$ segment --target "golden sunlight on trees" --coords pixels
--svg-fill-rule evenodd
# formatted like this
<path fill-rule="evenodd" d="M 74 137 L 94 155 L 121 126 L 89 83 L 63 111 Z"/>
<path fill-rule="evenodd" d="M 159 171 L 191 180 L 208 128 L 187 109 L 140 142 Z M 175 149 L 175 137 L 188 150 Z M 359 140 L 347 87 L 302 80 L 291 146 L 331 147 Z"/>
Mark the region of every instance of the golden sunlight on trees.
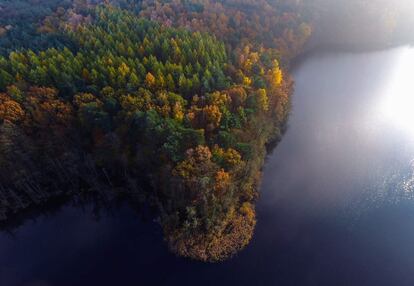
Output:
<path fill-rule="evenodd" d="M 248 1 L 208 1 L 202 0 L 174 1 L 144 0 L 123 2 L 123 7 L 134 7 L 140 17 L 130 12 L 107 5 L 94 6 L 95 1 L 83 1 L 76 7 L 55 9 L 53 14 L 39 19 L 40 27 L 34 27 L 41 35 L 34 50 L 28 50 L 23 44 L 7 43 L 7 47 L 0 46 L 0 128 L 4 121 L 15 129 L 15 134 L 24 134 L 33 150 L 52 151 L 58 162 L 70 162 L 71 150 L 78 150 L 88 158 L 88 168 L 105 169 L 105 179 L 114 183 L 117 190 L 132 182 L 143 179 L 146 185 L 154 187 L 146 196 L 157 202 L 161 222 L 170 248 L 178 254 L 200 260 L 216 261 L 226 258 L 246 246 L 252 236 L 255 224 L 254 204 L 260 179 L 260 172 L 266 151 L 265 144 L 280 133 L 281 126 L 288 113 L 291 88 L 288 74 L 283 73 L 290 58 L 298 54 L 311 31 L 310 26 L 290 8 L 266 0 Z M 49 37 L 61 41 L 58 46 L 46 46 L 40 44 Z M 79 160 L 70 168 L 83 170 L 83 161 Z M 8 32 L 0 42 L 9 37 Z"/>

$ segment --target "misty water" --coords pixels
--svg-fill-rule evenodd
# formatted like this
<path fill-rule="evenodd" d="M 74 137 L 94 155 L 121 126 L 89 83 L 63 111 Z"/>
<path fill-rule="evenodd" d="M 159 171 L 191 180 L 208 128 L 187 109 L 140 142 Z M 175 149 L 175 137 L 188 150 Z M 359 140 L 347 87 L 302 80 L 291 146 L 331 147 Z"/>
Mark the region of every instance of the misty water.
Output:
<path fill-rule="evenodd" d="M 219 285 L 354 285 L 414 285 L 414 253 L 414 49 L 405 46 L 386 51 L 363 53 L 315 53 L 303 60 L 293 71 L 296 87 L 288 130 L 277 148 L 268 156 L 258 206 L 258 222 L 254 238 L 249 246 L 232 259 L 219 264 L 206 264 L 175 257 L 167 251 L 160 228 L 148 215 L 144 217 L 126 203 L 105 207 L 99 213 L 93 203 L 79 207 L 68 203 L 46 215 L 34 215 L 19 226 L 0 233 L 0 286 L 29 285 Z"/>

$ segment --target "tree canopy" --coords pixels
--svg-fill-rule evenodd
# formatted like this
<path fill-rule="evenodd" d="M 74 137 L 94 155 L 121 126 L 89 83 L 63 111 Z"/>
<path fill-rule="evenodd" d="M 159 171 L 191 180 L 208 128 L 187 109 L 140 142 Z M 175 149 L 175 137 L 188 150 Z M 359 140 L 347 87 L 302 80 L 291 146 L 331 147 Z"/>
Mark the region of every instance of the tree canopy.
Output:
<path fill-rule="evenodd" d="M 285 65 L 300 52 L 312 29 L 295 10 L 301 1 L 209 1 L 107 1 L 103 6 L 90 1 L 74 1 L 36 18 L 34 38 L 53 37 L 58 43 L 47 41 L 47 45 L 10 45 L 0 52 L 0 172 L 5 185 L 18 191 L 22 202 L 56 193 L 52 190 L 63 184 L 75 189 L 98 189 L 108 184 L 112 189 L 141 194 L 157 206 L 168 245 L 174 252 L 191 258 L 214 261 L 224 259 L 245 246 L 251 238 L 255 224 L 254 205 L 267 143 L 280 138 L 289 110 L 289 96 L 293 87 Z M 1 30 L 6 38 L 12 35 Z"/>

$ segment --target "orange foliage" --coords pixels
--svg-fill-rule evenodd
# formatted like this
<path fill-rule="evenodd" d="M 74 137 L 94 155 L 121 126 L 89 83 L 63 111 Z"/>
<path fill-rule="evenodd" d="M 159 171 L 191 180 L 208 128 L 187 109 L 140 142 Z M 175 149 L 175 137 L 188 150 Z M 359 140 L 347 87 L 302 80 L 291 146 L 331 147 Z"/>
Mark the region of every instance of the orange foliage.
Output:
<path fill-rule="evenodd" d="M 166 236 L 170 249 L 174 252 L 182 256 L 204 261 L 209 261 L 213 262 L 226 259 L 245 247 L 251 240 L 256 222 L 254 209 L 249 207 L 242 208 L 243 213 L 232 210 L 228 211 L 227 215 L 215 227 L 213 231 L 207 233 L 201 232 L 194 232 L 188 235 L 185 231 L 177 230 L 173 231 L 166 230 Z"/>
<path fill-rule="evenodd" d="M 219 194 L 227 190 L 229 187 L 231 183 L 231 181 L 230 174 L 222 169 L 216 173 L 215 180 L 214 190 Z"/>
<path fill-rule="evenodd" d="M 11 123 L 16 123 L 22 121 L 25 115 L 25 113 L 20 104 L 13 100 L 6 94 L 0 94 L 0 121 L 4 121 L 2 120 L 13 122 Z"/>
<path fill-rule="evenodd" d="M 154 88 L 156 84 L 156 80 L 154 76 L 149 72 L 148 72 L 146 76 L 145 82 L 147 86 L 148 87 L 150 88 Z"/>
<path fill-rule="evenodd" d="M 26 103 L 30 112 L 30 118 L 27 123 L 28 125 L 34 124 L 39 127 L 45 128 L 47 127 L 57 131 L 61 128 L 65 128 L 69 126 L 73 117 L 72 106 L 68 103 L 63 101 L 57 97 L 57 90 L 52 88 L 38 87 L 31 87 L 27 92 L 26 99 Z"/>
<path fill-rule="evenodd" d="M 220 123 L 222 115 L 218 106 L 214 105 L 208 105 L 202 109 L 202 115 L 206 125 L 210 128 L 208 129 L 214 129 L 218 127 Z"/>
<path fill-rule="evenodd" d="M 193 105 L 190 110 L 187 114 L 187 118 L 191 124 L 194 129 L 205 129 L 209 131 L 213 131 L 215 129 L 220 125 L 222 114 L 219 107 L 215 105 L 208 105 L 201 108 Z"/>

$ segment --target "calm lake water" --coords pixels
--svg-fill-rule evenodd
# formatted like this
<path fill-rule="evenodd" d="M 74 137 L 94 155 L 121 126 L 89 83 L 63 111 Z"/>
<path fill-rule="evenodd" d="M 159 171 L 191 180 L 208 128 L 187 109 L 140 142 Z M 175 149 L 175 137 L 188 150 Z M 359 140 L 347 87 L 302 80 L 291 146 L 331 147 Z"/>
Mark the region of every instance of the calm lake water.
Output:
<path fill-rule="evenodd" d="M 314 54 L 303 61 L 295 70 L 296 88 L 288 131 L 280 144 L 267 160 L 258 208 L 258 223 L 253 241 L 247 248 L 231 260 L 217 264 L 205 264 L 178 258 L 168 253 L 157 224 L 140 215 L 125 203 L 104 208 L 99 215 L 92 203 L 79 207 L 67 204 L 46 215 L 34 216 L 13 230 L 0 232 L 0 286 L 144 285 L 240 285 L 349 286 L 414 285 L 414 48 L 402 47 L 393 50 L 357 54 L 337 53 Z"/>

